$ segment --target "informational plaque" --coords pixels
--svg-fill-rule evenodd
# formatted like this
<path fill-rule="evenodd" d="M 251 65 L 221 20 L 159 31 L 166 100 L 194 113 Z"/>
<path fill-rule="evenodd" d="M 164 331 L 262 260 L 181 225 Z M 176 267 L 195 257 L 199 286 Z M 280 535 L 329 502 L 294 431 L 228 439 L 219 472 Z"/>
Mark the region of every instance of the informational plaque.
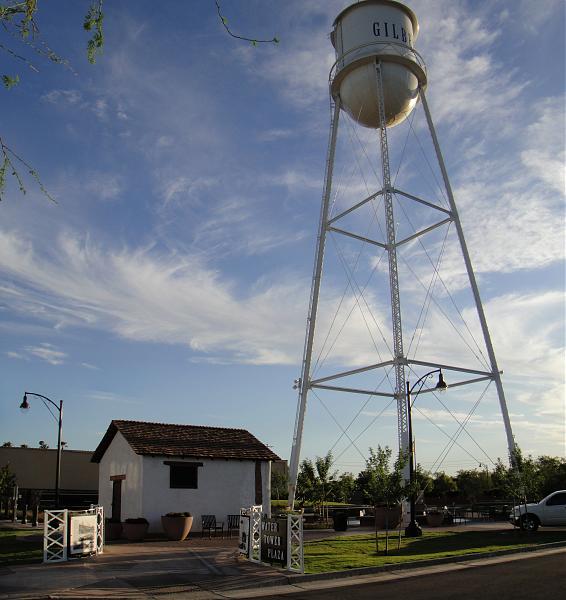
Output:
<path fill-rule="evenodd" d="M 286 567 L 287 561 L 287 517 L 281 518 L 263 518 L 261 525 L 261 561 L 272 564 L 276 563 Z"/>
<path fill-rule="evenodd" d="M 96 552 L 97 522 L 97 516 L 95 515 L 71 515 L 70 520 L 70 554 L 86 554 Z"/>
<path fill-rule="evenodd" d="M 250 517 L 247 515 L 240 515 L 239 528 L 239 553 L 248 556 L 249 554 L 249 545 L 250 523 Z"/>

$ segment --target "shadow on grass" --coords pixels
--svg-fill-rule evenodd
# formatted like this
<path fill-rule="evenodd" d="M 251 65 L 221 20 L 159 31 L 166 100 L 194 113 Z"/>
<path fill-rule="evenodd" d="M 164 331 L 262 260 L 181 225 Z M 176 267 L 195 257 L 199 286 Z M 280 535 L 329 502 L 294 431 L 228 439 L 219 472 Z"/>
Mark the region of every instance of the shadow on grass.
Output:
<path fill-rule="evenodd" d="M 427 532 L 420 538 L 409 538 L 401 537 L 401 548 L 397 549 L 398 539 L 397 532 L 390 534 L 389 541 L 389 552 L 385 556 L 385 534 L 379 534 L 379 553 L 375 551 L 375 535 L 352 536 L 314 541 L 305 544 L 306 558 L 316 569 L 329 570 L 333 568 L 351 568 L 355 566 L 371 566 L 393 562 L 401 562 L 485 552 L 537 545 L 566 540 L 566 531 L 532 532 L 510 529 L 501 531 L 491 531 Z M 328 569 L 323 565 L 328 561 Z"/>

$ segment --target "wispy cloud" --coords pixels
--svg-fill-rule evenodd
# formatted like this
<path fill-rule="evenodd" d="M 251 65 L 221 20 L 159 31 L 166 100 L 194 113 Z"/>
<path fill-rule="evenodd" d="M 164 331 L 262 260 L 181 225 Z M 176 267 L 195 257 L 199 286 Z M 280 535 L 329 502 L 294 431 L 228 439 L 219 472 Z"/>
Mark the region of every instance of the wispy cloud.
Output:
<path fill-rule="evenodd" d="M 95 365 L 90 363 L 84 362 L 82 362 L 81 365 L 83 367 L 92 370 L 101 370 Z"/>
<path fill-rule="evenodd" d="M 98 402 L 117 404 L 139 404 L 140 402 L 134 399 L 111 392 L 97 390 L 86 393 L 86 397 L 90 400 Z"/>
<path fill-rule="evenodd" d="M 48 343 L 43 343 L 37 346 L 29 346 L 24 349 L 29 354 L 38 358 L 52 365 L 60 365 L 64 363 L 68 355 L 64 352 L 58 350 L 52 345 Z"/>
<path fill-rule="evenodd" d="M 18 352 L 12 351 L 9 351 L 5 352 L 5 355 L 9 357 L 9 358 L 21 360 L 30 360 L 23 354 Z"/>

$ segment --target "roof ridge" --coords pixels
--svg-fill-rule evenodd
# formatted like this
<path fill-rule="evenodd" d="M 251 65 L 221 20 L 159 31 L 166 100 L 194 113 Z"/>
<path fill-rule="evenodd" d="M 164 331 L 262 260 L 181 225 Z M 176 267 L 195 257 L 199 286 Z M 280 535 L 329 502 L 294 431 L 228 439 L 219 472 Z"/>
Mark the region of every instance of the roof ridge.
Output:
<path fill-rule="evenodd" d="M 153 421 L 143 421 L 123 419 L 113 419 L 112 422 L 115 423 L 129 423 L 147 425 L 159 425 L 179 427 L 189 427 L 207 429 L 216 429 L 232 431 L 244 431 L 253 435 L 248 430 L 243 428 L 229 427 L 221 427 L 209 425 L 195 425 L 191 424 L 169 423 Z"/>

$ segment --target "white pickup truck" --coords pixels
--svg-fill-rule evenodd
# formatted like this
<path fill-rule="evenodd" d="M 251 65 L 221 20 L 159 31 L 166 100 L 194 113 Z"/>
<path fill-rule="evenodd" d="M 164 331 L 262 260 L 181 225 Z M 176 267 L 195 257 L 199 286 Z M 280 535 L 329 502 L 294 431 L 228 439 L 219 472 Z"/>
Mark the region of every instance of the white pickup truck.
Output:
<path fill-rule="evenodd" d="M 559 490 L 550 494 L 538 503 L 531 503 L 515 506 L 509 516 L 510 522 L 519 526 L 522 524 L 525 529 L 532 531 L 536 531 L 539 526 L 566 526 L 566 490 Z"/>

